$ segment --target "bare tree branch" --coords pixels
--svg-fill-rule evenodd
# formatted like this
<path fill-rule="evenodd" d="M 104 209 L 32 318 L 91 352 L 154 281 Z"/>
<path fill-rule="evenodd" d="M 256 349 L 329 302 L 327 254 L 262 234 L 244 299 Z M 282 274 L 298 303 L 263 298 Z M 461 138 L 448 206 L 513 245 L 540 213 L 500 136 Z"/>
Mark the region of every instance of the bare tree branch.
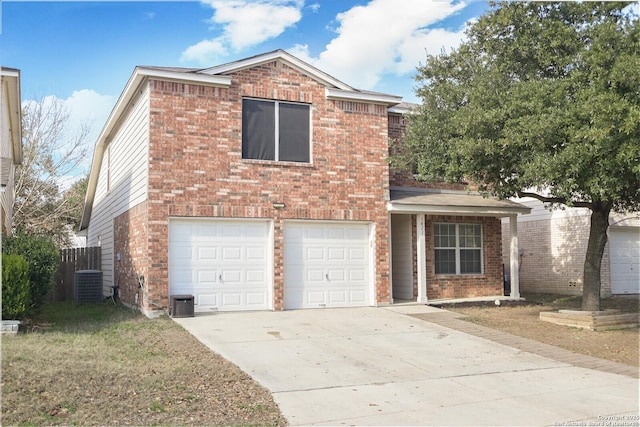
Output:
<path fill-rule="evenodd" d="M 14 223 L 15 229 L 30 233 L 47 234 L 55 237 L 62 246 L 68 243 L 70 226 L 78 221 L 75 217 L 80 214 L 78 206 L 83 198 L 70 196 L 67 192 L 77 190 L 77 185 L 69 185 L 73 177 L 83 177 L 87 173 L 79 168 L 88 154 L 87 138 L 91 129 L 85 124 L 81 124 L 79 128 L 74 129 L 70 119 L 70 114 L 62 100 L 54 97 L 46 97 L 37 102 L 31 100 L 23 105 L 23 163 L 17 168 L 15 180 Z"/>

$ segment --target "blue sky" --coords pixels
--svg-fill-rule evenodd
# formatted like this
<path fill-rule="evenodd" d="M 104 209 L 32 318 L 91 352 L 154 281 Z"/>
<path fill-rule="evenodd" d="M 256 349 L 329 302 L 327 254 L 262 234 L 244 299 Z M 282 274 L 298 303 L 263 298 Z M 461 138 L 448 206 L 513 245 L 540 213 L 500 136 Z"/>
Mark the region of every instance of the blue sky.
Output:
<path fill-rule="evenodd" d="M 406 101 L 415 102 L 413 77 L 416 67 L 428 54 L 457 46 L 463 38 L 464 24 L 480 15 L 489 8 L 485 1 L 470 0 L 241 0 L 104 2 L 90 1 L 61 2 L 57 1 L 32 2 L 4 0 L 0 3 L 2 22 L 0 37 L 0 65 L 21 69 L 22 101 L 52 96 L 64 100 L 75 121 L 88 123 L 96 137 L 136 65 L 176 66 L 205 68 L 277 49 L 284 49 L 348 84 L 357 88 L 402 95 Z"/>

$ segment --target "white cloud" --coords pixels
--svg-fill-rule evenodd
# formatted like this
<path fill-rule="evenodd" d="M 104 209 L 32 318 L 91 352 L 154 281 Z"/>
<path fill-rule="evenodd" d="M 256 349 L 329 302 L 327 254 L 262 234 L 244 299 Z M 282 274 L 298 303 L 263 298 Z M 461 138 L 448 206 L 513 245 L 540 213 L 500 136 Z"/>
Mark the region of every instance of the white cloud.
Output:
<path fill-rule="evenodd" d="M 303 0 L 207 0 L 205 3 L 211 6 L 215 11 L 210 21 L 213 25 L 213 30 L 222 26 L 222 34 L 212 39 L 200 41 L 186 49 L 182 54 L 182 61 L 193 61 L 206 64 L 218 57 L 253 46 L 280 35 L 289 27 L 298 22 L 302 17 Z"/>
<path fill-rule="evenodd" d="M 390 73 L 402 75 L 414 70 L 419 63 L 425 61 L 427 54 L 437 54 L 443 49 L 448 50 L 458 46 L 464 38 L 464 27 L 456 29 L 433 28 L 434 24 L 458 12 L 465 7 L 466 3 L 455 3 L 451 0 L 404 0 L 400 3 L 396 0 L 373 0 L 364 6 L 357 6 L 337 16 L 336 36 L 316 58 L 311 57 L 305 45 L 296 45 L 290 52 L 349 84 L 359 88 L 368 89 L 374 88 L 384 74 Z"/>
<path fill-rule="evenodd" d="M 29 100 L 23 101 L 23 106 L 28 107 L 39 102 L 45 111 L 55 104 L 60 104 L 68 116 L 67 121 L 63 124 L 63 128 L 53 149 L 60 154 L 69 152 L 69 148 L 77 136 L 81 134 L 83 127 L 87 129 L 87 137 L 83 140 L 88 152 L 84 161 L 74 169 L 68 170 L 66 175 L 61 181 L 61 186 L 65 188 L 72 182 L 89 170 L 95 143 L 116 101 L 114 96 L 97 94 L 94 90 L 86 89 L 74 91 L 69 98 L 63 99 L 59 98 L 54 95 L 46 96 L 41 101 Z"/>
<path fill-rule="evenodd" d="M 221 40 L 212 39 L 214 40 L 204 40 L 187 48 L 186 50 L 182 52 L 182 61 L 193 61 L 201 63 L 205 63 L 219 56 L 223 56 L 227 54 L 227 49 Z"/>
<path fill-rule="evenodd" d="M 63 101 L 66 108 L 68 108 L 71 122 L 75 125 L 82 123 L 86 123 L 91 129 L 93 135 L 96 139 L 98 134 L 102 129 L 115 103 L 115 97 L 108 95 L 101 95 L 90 89 L 83 89 L 78 91 L 74 91 L 71 96 Z"/>

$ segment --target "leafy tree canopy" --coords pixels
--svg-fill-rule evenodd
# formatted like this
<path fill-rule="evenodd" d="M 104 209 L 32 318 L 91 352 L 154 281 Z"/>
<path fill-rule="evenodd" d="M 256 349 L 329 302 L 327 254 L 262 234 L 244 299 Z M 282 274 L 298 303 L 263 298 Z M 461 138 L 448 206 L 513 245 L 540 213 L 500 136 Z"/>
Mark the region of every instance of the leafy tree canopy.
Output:
<path fill-rule="evenodd" d="M 601 241 L 589 244 L 587 259 L 598 271 L 585 269 L 585 295 L 598 300 L 587 304 L 591 309 L 599 307 L 599 268 L 606 237 L 607 218 L 611 210 L 622 212 L 640 209 L 640 35 L 637 16 L 631 12 L 630 3 L 610 2 L 490 2 L 491 10 L 468 28 L 466 41 L 456 50 L 429 57 L 418 69 L 416 92 L 423 102 L 409 121 L 404 162 L 411 163 L 422 179 L 469 180 L 477 184 L 482 192 L 500 197 L 531 196 L 548 203 L 589 208 L 592 212 L 592 237 Z"/>
<path fill-rule="evenodd" d="M 87 125 L 83 123 L 77 131 L 71 120 L 70 114 L 63 101 L 52 97 L 46 97 L 38 101 L 28 101 L 22 107 L 23 145 L 23 163 L 16 169 L 13 231 L 36 235 L 45 235 L 53 237 L 59 246 L 67 246 L 71 244 L 72 231 L 79 225 L 86 189 L 87 177 L 77 179 L 69 185 L 69 178 L 79 176 L 78 172 L 87 155 L 87 138 L 89 130 Z"/>

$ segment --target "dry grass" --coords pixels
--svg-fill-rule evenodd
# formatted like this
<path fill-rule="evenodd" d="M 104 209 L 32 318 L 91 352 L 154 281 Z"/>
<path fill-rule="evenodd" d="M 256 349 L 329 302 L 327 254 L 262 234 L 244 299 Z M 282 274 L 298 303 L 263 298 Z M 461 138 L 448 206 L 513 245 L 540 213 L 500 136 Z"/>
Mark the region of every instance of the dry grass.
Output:
<path fill-rule="evenodd" d="M 491 328 L 584 354 L 634 366 L 640 366 L 639 348 L 640 344 L 640 334 L 638 329 L 622 329 L 600 332 L 553 324 L 539 320 L 540 311 L 556 311 L 562 309 L 579 309 L 581 305 L 581 297 L 544 294 L 526 294 L 523 295 L 530 304 L 524 305 L 520 304 L 495 306 L 492 301 L 484 305 L 472 304 L 453 304 L 442 307 L 448 310 L 454 311 L 465 315 L 465 319 Z M 602 309 L 616 309 L 626 313 L 639 313 L 640 298 L 637 294 L 633 296 L 619 296 L 601 299 Z"/>
<path fill-rule="evenodd" d="M 35 332 L 2 337 L 2 425 L 285 425 L 286 421 L 281 415 L 269 392 L 260 386 L 238 368 L 209 350 L 169 318 L 148 319 L 129 309 L 109 303 L 80 305 L 52 304 L 36 323 Z"/>

